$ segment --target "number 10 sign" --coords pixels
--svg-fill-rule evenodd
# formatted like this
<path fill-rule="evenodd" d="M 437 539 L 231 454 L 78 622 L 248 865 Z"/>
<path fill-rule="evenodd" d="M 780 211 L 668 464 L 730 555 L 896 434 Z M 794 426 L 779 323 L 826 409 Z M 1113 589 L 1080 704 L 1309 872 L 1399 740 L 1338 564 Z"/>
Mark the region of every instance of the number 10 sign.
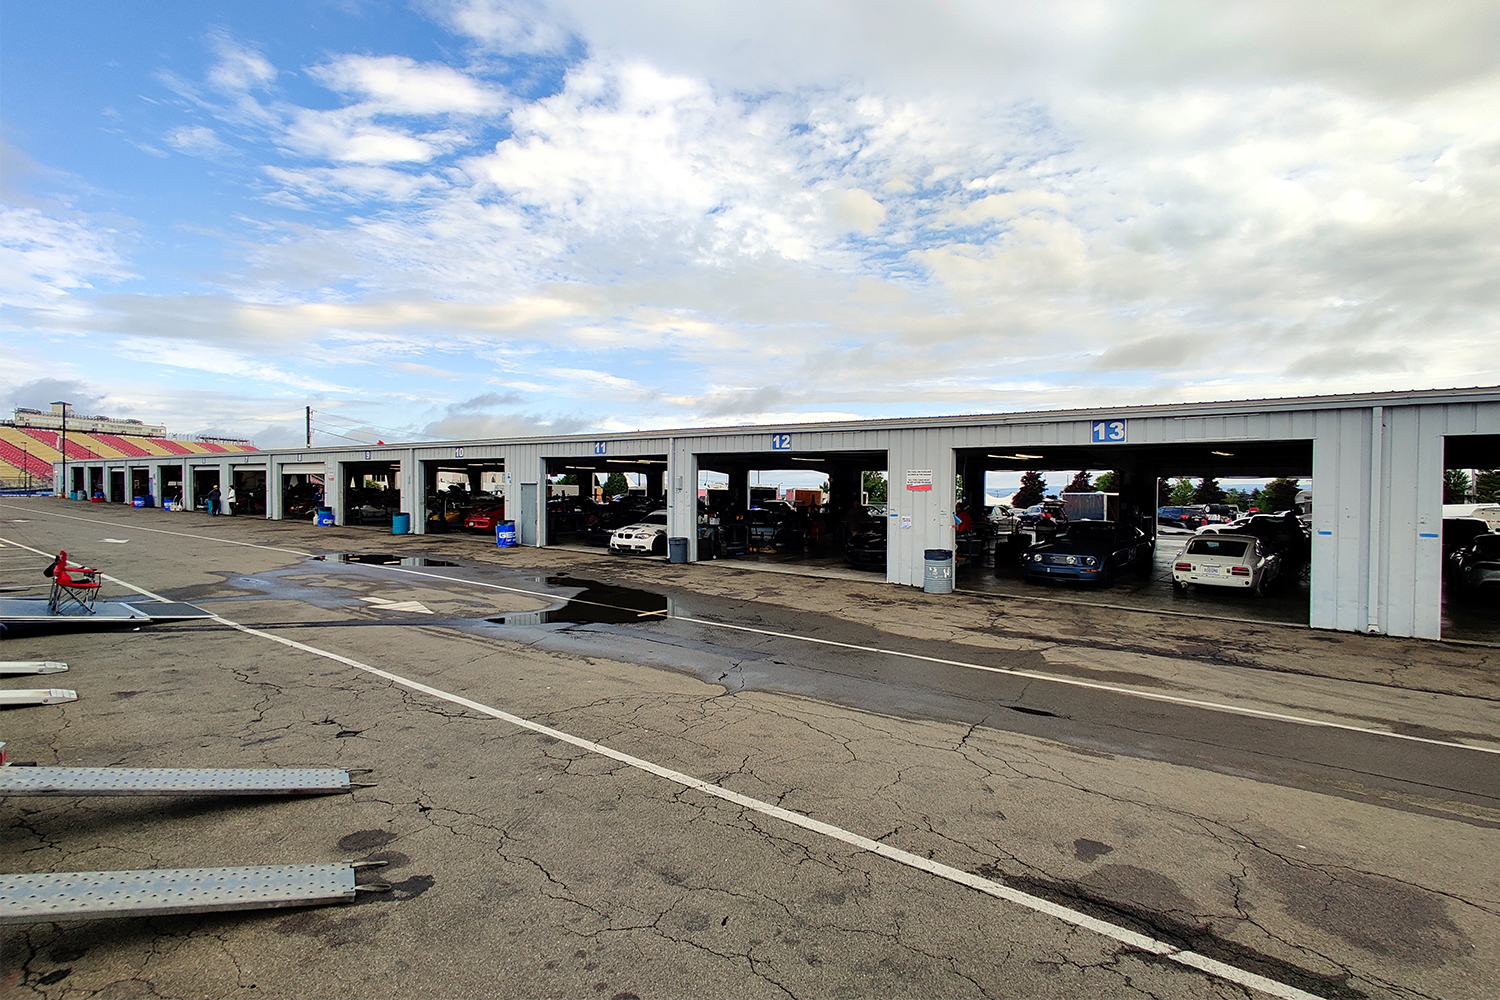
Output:
<path fill-rule="evenodd" d="M 1123 443 L 1127 441 L 1126 428 L 1126 422 L 1122 420 L 1101 420 L 1091 422 L 1091 439 L 1093 443 Z"/>

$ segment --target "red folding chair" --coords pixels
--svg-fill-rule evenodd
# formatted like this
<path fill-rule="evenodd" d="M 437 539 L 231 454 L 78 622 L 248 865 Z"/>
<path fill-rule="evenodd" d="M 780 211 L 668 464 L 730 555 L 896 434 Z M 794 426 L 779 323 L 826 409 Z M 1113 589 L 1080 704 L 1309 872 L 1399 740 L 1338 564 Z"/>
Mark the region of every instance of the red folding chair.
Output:
<path fill-rule="evenodd" d="M 101 585 L 100 580 L 101 570 L 87 567 L 68 567 L 67 551 L 60 551 L 57 559 L 51 568 L 52 584 L 48 608 L 54 613 L 61 613 L 68 605 L 76 605 L 86 613 L 93 614 L 96 597 Z"/>

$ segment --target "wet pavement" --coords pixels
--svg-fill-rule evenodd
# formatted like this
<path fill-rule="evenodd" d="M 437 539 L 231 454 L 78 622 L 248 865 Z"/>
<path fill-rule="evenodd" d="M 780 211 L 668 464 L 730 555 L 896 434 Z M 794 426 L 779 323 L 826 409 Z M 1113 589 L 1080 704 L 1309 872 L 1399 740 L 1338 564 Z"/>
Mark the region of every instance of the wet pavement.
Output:
<path fill-rule="evenodd" d="M 500 550 L 455 537 L 401 539 L 396 562 L 316 560 L 323 552 L 380 552 L 344 530 L 112 509 L 69 521 L 67 503 L 33 501 L 20 525 L 0 521 L 0 539 L 46 552 L 64 543 L 120 580 L 210 608 L 251 631 L 220 624 L 0 644 L 6 659 L 66 659 L 78 703 L 0 714 L 12 752 L 47 763 L 182 766 L 368 766 L 376 786 L 336 800 L 173 804 L 66 800 L 0 805 L 0 870 L 72 870 L 380 858 L 395 891 L 351 906 L 293 912 L 37 926 L 0 932 L 0 984 L 17 996 L 411 997 L 602 996 L 1244 997 L 1243 989 L 775 815 L 776 808 L 1100 919 L 1326 997 L 1482 997 L 1500 972 L 1499 770 L 1481 747 L 1500 747 L 1500 681 L 1485 649 L 1066 603 L 1062 588 L 1026 588 L 1048 600 L 996 600 L 989 592 L 935 596 L 874 581 L 808 578 L 726 564 L 681 565 L 562 550 Z M 21 579 L 37 556 L 0 543 L 0 585 Z M 733 803 L 667 778 L 678 773 L 741 797 Z M 573 743 L 506 719 L 553 727 Z"/>

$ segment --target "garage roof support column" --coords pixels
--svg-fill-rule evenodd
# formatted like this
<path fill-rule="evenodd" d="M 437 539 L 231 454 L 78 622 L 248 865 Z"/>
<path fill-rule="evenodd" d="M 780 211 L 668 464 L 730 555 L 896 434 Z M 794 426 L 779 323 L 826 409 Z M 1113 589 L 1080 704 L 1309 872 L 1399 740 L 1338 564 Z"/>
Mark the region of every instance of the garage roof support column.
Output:
<path fill-rule="evenodd" d="M 698 503 L 697 498 L 698 468 L 696 456 L 691 449 L 691 443 L 673 438 L 669 440 L 667 476 L 668 537 L 688 538 L 688 561 L 698 561 Z M 658 474 L 651 472 L 652 478 Z"/>
<path fill-rule="evenodd" d="M 1380 584 L 1382 537 L 1381 525 L 1383 483 L 1384 407 L 1372 407 L 1370 466 L 1368 542 L 1368 574 L 1366 592 L 1366 623 L 1362 631 L 1377 633 L 1381 632 L 1379 605 L 1381 601 Z"/>
<path fill-rule="evenodd" d="M 398 485 L 400 496 L 401 511 L 409 515 L 409 532 L 416 534 L 425 533 L 426 523 L 426 497 L 423 474 L 418 465 L 415 448 L 409 448 L 401 455 Z"/>
<path fill-rule="evenodd" d="M 351 463 L 335 460 L 329 463 L 333 470 L 333 475 L 325 478 L 325 486 L 324 507 L 332 507 L 336 525 L 342 526 L 346 525 L 345 508 L 345 497 L 347 492 L 348 466 Z"/>
<path fill-rule="evenodd" d="M 281 457 L 269 454 L 265 456 L 266 468 L 265 501 L 265 515 L 267 520 L 279 520 L 283 519 L 284 498 L 283 494 L 285 474 L 283 470 L 285 463 Z"/>

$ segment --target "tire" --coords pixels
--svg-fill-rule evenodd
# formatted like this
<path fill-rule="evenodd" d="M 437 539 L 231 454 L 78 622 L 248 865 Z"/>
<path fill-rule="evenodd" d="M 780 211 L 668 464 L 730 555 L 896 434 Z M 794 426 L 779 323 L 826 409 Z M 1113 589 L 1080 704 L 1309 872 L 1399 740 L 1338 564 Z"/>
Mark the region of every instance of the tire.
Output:
<path fill-rule="evenodd" d="M 1100 589 L 1109 589 L 1113 587 L 1115 582 L 1115 573 L 1114 568 L 1107 563 L 1101 569 L 1098 579 L 1098 585 Z"/>
<path fill-rule="evenodd" d="M 1172 588 L 1174 592 L 1185 593 L 1188 589 L 1187 585 L 1174 579 L 1171 583 Z"/>

